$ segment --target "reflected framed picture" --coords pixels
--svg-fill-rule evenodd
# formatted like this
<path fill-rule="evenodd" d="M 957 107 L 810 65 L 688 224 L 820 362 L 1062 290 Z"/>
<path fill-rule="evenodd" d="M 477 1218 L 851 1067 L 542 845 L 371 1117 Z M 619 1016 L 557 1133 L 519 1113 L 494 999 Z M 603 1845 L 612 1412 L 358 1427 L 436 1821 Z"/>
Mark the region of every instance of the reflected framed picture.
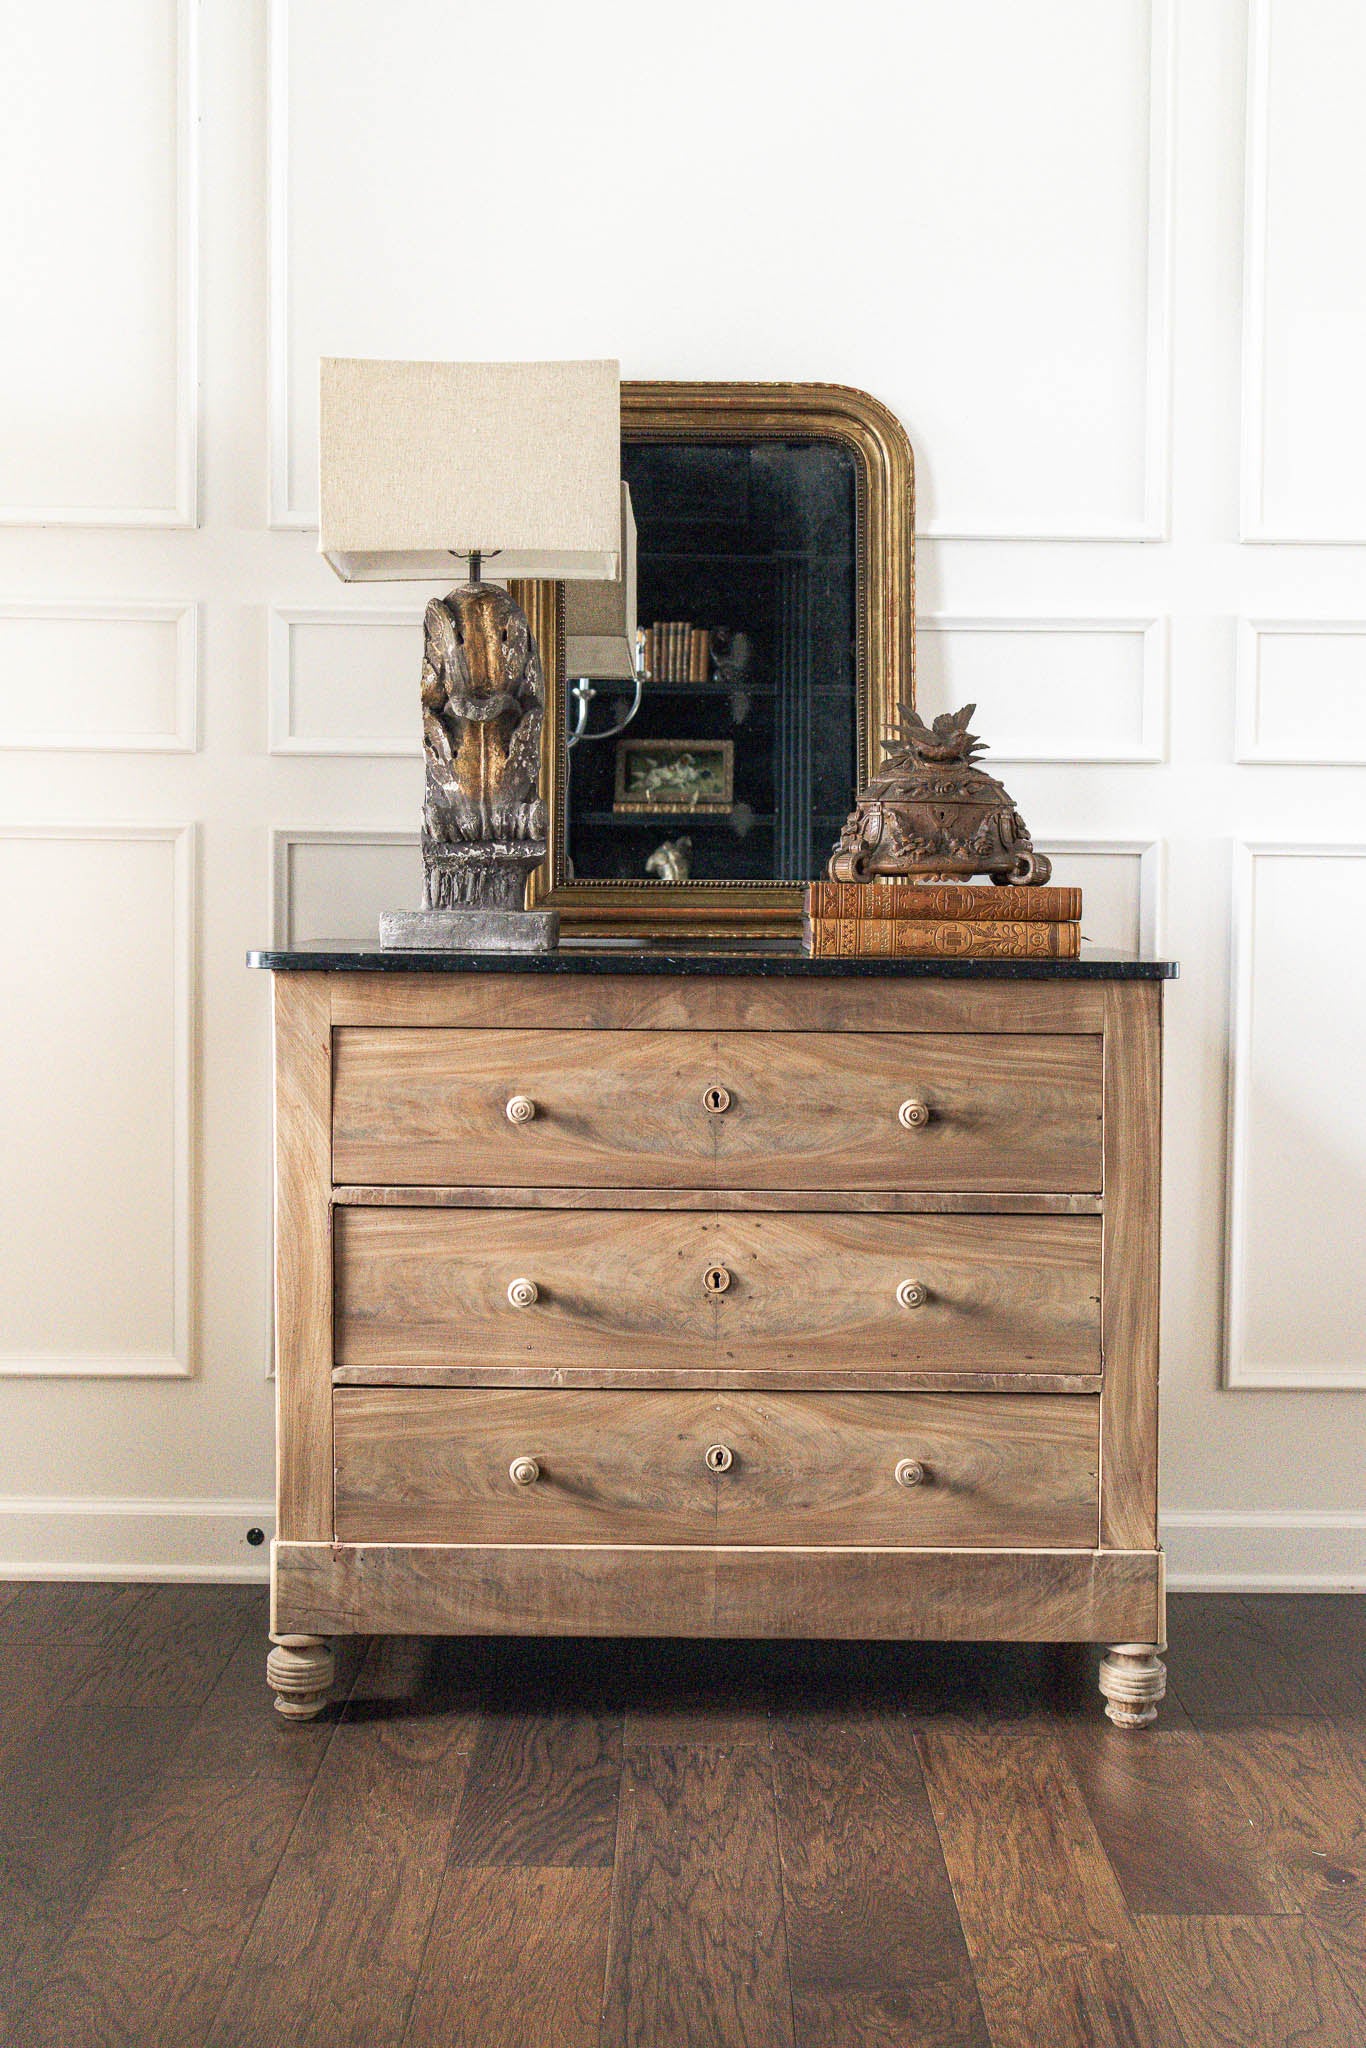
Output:
<path fill-rule="evenodd" d="M 613 809 L 618 813 L 651 814 L 727 814 L 733 810 L 734 742 L 727 739 L 651 739 L 632 738 L 618 742 Z"/>

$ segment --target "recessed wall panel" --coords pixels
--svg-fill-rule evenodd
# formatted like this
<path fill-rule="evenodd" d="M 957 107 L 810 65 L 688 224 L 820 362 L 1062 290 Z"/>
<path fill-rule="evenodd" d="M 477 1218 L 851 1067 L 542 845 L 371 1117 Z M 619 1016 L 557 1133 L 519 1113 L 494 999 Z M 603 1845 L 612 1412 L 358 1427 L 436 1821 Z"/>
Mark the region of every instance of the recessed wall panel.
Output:
<path fill-rule="evenodd" d="M 1230 1184 L 1230 1243 L 1227 1380 L 1234 1385 L 1301 1387 L 1366 1386 L 1366 1262 L 1360 1255 L 1360 1219 L 1366 1211 L 1366 1095 L 1358 1085 L 1366 1000 L 1366 956 L 1357 942 L 1366 874 L 1366 848 L 1285 848 L 1239 847 L 1236 871 L 1236 960 Z"/>
<path fill-rule="evenodd" d="M 423 647 L 421 607 L 410 610 L 368 614 L 320 611 L 278 610 L 271 618 L 271 751 L 320 755 L 421 755 L 420 673 Z"/>
<path fill-rule="evenodd" d="M 1360 230 L 1366 188 L 1366 127 L 1361 118 L 1362 79 L 1366 76 L 1366 9 L 1336 0 L 1254 0 L 1251 18 L 1247 177 L 1245 407 L 1243 518 L 1244 537 L 1366 542 L 1366 239 Z"/>
<path fill-rule="evenodd" d="M 189 835 L 175 830 L 87 830 L 0 830 L 0 907 L 9 955 L 0 1038 L 0 1159 L 0 1372 L 40 1374 L 177 1374 L 188 1370 L 189 1198 L 188 1055 L 191 968 L 188 939 Z"/>
<path fill-rule="evenodd" d="M 976 703 L 973 727 L 989 744 L 990 756 L 999 760 L 1093 762 L 1159 759 L 1162 749 L 1161 625 L 1152 621 L 1099 621 L 1031 619 L 953 619 L 932 617 L 920 620 L 917 631 L 917 703 L 923 718 Z"/>
<path fill-rule="evenodd" d="M 0 604 L 0 748 L 51 748 L 59 750 L 182 751 L 195 742 L 196 640 L 194 607 L 167 605 Z"/>
<path fill-rule="evenodd" d="M 100 6 L 85 0 L 44 0 L 7 9 L 6 54 L 0 72 L 0 177 L 7 199 L 0 211 L 0 277 L 4 278 L 5 315 L 0 324 L 0 388 L 5 394 L 4 466 L 0 484 L 0 516 L 11 523 L 180 524 L 192 522 L 193 306 L 191 68 L 194 10 L 190 0 L 124 0 Z"/>
<path fill-rule="evenodd" d="M 278 944 L 376 944 L 381 911 L 421 907 L 423 883 L 418 833 L 317 832 L 282 830 L 274 835 L 275 940 Z"/>
<path fill-rule="evenodd" d="M 1322 766 L 1366 764 L 1366 622 L 1243 622 L 1240 633 L 1238 681 L 1238 758 L 1248 762 L 1302 763 Z"/>
<path fill-rule="evenodd" d="M 1164 514 L 1167 0 L 1038 0 L 1031 7 L 853 0 L 836 13 L 812 0 L 773 9 L 697 0 L 682 31 L 674 12 L 596 0 L 569 9 L 511 0 L 498 11 L 498 40 L 513 67 L 504 89 L 452 92 L 489 30 L 488 12 L 470 0 L 410 0 L 386 10 L 381 37 L 370 0 L 278 0 L 272 106 L 274 515 L 283 524 L 316 521 L 316 369 L 320 353 L 482 358 L 617 355 L 627 377 L 839 379 L 871 390 L 903 419 L 917 448 L 921 530 L 1002 535 L 1129 535 L 1158 530 Z M 452 193 L 494 244 L 496 284 L 476 291 L 452 224 Z"/>

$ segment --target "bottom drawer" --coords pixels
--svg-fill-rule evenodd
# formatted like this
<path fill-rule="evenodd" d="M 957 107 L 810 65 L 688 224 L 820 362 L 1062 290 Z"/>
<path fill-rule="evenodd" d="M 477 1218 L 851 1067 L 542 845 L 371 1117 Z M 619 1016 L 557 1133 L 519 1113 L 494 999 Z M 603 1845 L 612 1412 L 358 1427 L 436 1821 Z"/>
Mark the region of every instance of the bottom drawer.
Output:
<path fill-rule="evenodd" d="M 1098 1539 L 1098 1400 L 1080 1395 L 877 1393 L 768 1394 L 656 1391 L 553 1391 L 355 1387 L 334 1392 L 335 1536 L 341 1542 L 623 1543 L 894 1546 L 1093 1547 Z"/>

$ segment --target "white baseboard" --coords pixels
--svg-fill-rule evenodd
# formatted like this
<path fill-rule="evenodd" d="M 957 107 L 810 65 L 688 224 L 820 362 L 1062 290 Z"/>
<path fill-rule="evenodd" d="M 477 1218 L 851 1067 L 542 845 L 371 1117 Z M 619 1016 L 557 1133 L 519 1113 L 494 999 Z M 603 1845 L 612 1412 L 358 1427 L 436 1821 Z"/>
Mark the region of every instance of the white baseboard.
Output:
<path fill-rule="evenodd" d="M 232 1582 L 266 1580 L 275 1517 L 270 1503 L 245 1499 L 0 1497 L 0 1578 Z M 1161 1517 L 1170 1591 L 1366 1591 L 1366 1513 L 1172 1511 Z M 267 1541 L 257 1548 L 247 1544 L 247 1530 L 260 1527 Z"/>
<path fill-rule="evenodd" d="M 1170 1591 L 1357 1591 L 1366 1591 L 1366 1513 L 1298 1511 L 1172 1511 L 1160 1516 L 1161 1536 L 1167 1556 L 1167 1586 Z"/>
<path fill-rule="evenodd" d="M 269 1543 L 275 1531 L 272 1503 L 243 1499 L 89 1497 L 80 1499 L 0 1496 L 0 1579 L 199 1581 L 212 1583 L 265 1581 L 269 1574 Z M 259 1547 L 248 1544 L 247 1531 L 261 1528 L 266 1539 Z"/>

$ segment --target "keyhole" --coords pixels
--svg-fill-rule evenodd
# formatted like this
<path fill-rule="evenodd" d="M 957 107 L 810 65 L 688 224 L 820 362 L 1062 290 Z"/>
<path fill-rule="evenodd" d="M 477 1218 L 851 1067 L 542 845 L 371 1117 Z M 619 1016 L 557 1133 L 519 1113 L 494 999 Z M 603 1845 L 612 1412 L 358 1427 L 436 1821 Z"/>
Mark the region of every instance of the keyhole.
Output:
<path fill-rule="evenodd" d="M 709 1293 L 720 1294 L 727 1290 L 731 1283 L 731 1277 L 725 1266 L 715 1266 L 706 1270 L 703 1276 L 704 1287 Z"/>
<path fill-rule="evenodd" d="M 718 1114 L 725 1112 L 730 1105 L 731 1098 L 727 1088 L 715 1083 L 705 1091 L 703 1098 L 705 1108 L 711 1113 Z"/>

